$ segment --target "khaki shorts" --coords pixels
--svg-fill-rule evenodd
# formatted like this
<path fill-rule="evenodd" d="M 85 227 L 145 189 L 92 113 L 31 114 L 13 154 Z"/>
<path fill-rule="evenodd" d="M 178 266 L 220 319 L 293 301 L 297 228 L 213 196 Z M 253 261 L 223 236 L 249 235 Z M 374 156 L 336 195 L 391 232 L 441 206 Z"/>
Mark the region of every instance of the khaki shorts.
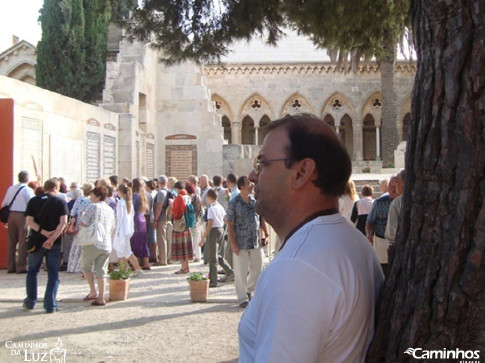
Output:
<path fill-rule="evenodd" d="M 81 267 L 83 272 L 93 272 L 93 264 L 94 266 L 94 272 L 97 278 L 104 278 L 108 277 L 107 271 L 110 252 L 105 250 L 98 249 L 95 245 L 90 245 L 88 246 L 83 246 L 82 250 L 81 259 Z"/>

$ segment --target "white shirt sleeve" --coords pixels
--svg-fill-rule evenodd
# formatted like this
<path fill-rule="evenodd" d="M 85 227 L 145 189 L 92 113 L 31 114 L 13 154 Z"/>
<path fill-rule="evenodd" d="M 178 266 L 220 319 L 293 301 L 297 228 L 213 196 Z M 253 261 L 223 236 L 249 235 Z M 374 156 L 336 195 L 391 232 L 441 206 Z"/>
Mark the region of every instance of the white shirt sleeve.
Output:
<path fill-rule="evenodd" d="M 272 279 L 266 279 L 262 276 L 255 295 L 243 317 L 240 328 L 240 343 L 241 362 L 317 362 L 322 349 L 322 342 L 326 341 L 330 331 L 333 318 L 341 296 L 338 287 L 310 266 L 297 259 L 285 259 L 273 262 L 272 271 L 268 270 L 262 273 L 271 272 Z M 254 338 L 253 344 L 246 345 L 241 341 Z"/>

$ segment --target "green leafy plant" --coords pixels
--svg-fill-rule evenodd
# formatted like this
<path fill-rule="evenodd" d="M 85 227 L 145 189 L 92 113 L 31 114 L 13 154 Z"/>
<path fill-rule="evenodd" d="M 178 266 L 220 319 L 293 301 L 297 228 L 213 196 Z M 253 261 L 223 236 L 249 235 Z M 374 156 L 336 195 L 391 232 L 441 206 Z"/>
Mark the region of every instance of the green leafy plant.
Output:
<path fill-rule="evenodd" d="M 395 167 L 393 162 L 388 162 L 387 164 L 387 168 L 394 168 Z"/>
<path fill-rule="evenodd" d="M 362 173 L 369 173 L 371 172 L 371 168 L 370 167 L 366 167 L 362 169 Z"/>
<path fill-rule="evenodd" d="M 128 265 L 124 262 L 120 261 L 118 265 L 114 270 L 109 273 L 110 279 L 115 280 L 124 280 L 129 279 L 133 272 L 129 265 Z"/>
<path fill-rule="evenodd" d="M 202 281 L 207 280 L 207 277 L 202 274 L 203 273 L 197 272 L 193 272 L 187 279 L 188 282 L 193 281 Z"/>

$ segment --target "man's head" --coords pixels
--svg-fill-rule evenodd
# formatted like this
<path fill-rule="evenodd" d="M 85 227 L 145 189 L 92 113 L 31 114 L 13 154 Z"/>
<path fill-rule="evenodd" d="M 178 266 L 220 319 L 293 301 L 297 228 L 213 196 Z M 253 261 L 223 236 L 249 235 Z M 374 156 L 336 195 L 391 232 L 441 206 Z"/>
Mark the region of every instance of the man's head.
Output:
<path fill-rule="evenodd" d="M 198 177 L 194 175 L 191 175 L 188 177 L 188 181 L 192 183 L 195 186 L 199 185 L 198 184 Z"/>
<path fill-rule="evenodd" d="M 50 178 L 52 179 L 48 179 L 44 184 L 44 192 L 46 193 L 50 193 L 57 194 L 59 190 L 60 183 L 58 179 L 54 178 Z"/>
<path fill-rule="evenodd" d="M 394 199 L 399 196 L 397 189 L 397 177 L 398 176 L 394 175 L 390 178 L 388 190 L 390 198 L 393 199 Z"/>
<path fill-rule="evenodd" d="M 246 176 L 242 176 L 237 179 L 237 186 L 240 191 L 244 194 L 248 194 L 252 193 L 254 186 L 254 184 L 250 182 L 249 178 Z"/>
<path fill-rule="evenodd" d="M 163 175 L 162 175 L 158 177 L 158 183 L 160 187 L 165 187 L 167 183 L 167 179 L 168 180 L 167 176 Z"/>
<path fill-rule="evenodd" d="M 208 185 L 208 180 L 209 180 L 207 175 L 204 174 L 200 176 L 199 180 L 199 184 L 201 188 L 206 188 Z"/>
<path fill-rule="evenodd" d="M 207 192 L 206 199 L 207 197 L 208 202 L 212 204 L 213 203 L 216 201 L 217 201 L 218 196 L 216 192 L 212 189 L 209 189 Z"/>
<path fill-rule="evenodd" d="M 379 186 L 381 193 L 387 193 L 389 188 L 389 183 L 388 179 L 383 179 L 379 180 Z"/>
<path fill-rule="evenodd" d="M 307 211 L 311 214 L 321 209 L 334 208 L 338 205 L 338 197 L 344 192 L 345 186 L 351 174 L 351 161 L 335 132 L 324 122 L 312 115 L 306 114 L 301 114 L 296 116 L 289 116 L 275 121 L 270 124 L 259 155 L 255 163 L 255 172 L 250 173 L 250 179 L 258 183 L 255 188 L 257 202 L 256 206 L 257 212 L 263 216 L 276 228 L 275 223 L 284 223 L 282 217 L 288 214 L 288 209 L 301 209 L 298 213 Z"/>
<path fill-rule="evenodd" d="M 214 175 L 216 176 L 213 176 L 213 182 L 215 187 L 220 187 L 222 183 L 222 176 L 218 175 Z"/>
<path fill-rule="evenodd" d="M 374 192 L 374 188 L 370 185 L 367 184 L 362 187 L 362 196 L 367 197 L 372 197 Z"/>
<path fill-rule="evenodd" d="M 29 175 L 28 171 L 24 170 L 23 170 L 19 172 L 18 177 L 18 181 L 21 183 L 27 183 L 29 179 Z"/>
<path fill-rule="evenodd" d="M 226 179 L 228 187 L 232 189 L 233 188 L 235 187 L 237 182 L 237 178 L 235 174 L 231 173 L 229 174 L 228 174 Z"/>

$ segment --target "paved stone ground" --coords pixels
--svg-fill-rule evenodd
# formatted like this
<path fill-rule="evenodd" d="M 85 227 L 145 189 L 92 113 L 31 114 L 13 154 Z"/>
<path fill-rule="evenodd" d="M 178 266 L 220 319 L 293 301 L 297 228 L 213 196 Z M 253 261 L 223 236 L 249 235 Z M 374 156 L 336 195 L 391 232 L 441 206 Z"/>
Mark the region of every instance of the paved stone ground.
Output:
<path fill-rule="evenodd" d="M 22 309 L 22 300 L 25 296 L 25 275 L 7 274 L 5 270 L 0 271 L 0 362 L 14 363 L 28 361 L 50 361 L 49 352 L 61 339 L 62 349 L 66 349 L 66 362 L 238 362 L 238 342 L 237 327 L 243 311 L 236 303 L 234 284 L 222 284 L 209 292 L 209 301 L 205 303 L 191 303 L 185 275 L 174 275 L 179 266 L 175 264 L 161 267 L 155 267 L 141 276 L 131 280 L 129 299 L 122 302 L 112 302 L 103 307 L 93 307 L 81 300 L 88 292 L 87 284 L 79 274 L 60 273 L 61 282 L 58 293 L 60 312 L 46 315 L 40 301 L 32 311 Z M 39 297 L 43 297 L 47 276 L 43 270 L 39 275 Z M 191 265 L 192 271 L 208 272 L 208 266 L 199 263 Z M 38 343 L 39 349 L 13 346 L 14 345 Z"/>

